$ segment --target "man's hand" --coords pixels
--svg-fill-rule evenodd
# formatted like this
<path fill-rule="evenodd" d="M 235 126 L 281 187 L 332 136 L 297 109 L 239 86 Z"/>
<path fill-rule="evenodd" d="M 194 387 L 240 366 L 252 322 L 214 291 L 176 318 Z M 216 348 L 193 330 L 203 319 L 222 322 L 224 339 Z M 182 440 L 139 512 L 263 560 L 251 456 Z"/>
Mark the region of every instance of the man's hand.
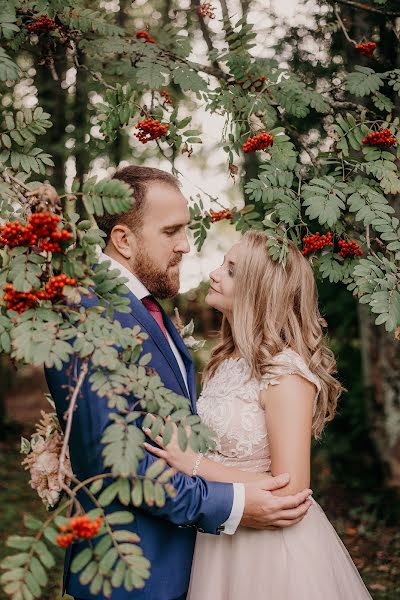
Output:
<path fill-rule="evenodd" d="M 270 529 L 288 527 L 301 521 L 310 507 L 312 503 L 308 498 L 312 493 L 311 489 L 307 489 L 294 495 L 286 496 L 275 496 L 270 492 L 285 487 L 289 482 L 289 475 L 285 474 L 274 477 L 266 477 L 265 481 L 256 482 L 245 485 L 245 504 L 244 513 L 240 525 L 246 527 L 261 529 Z"/>

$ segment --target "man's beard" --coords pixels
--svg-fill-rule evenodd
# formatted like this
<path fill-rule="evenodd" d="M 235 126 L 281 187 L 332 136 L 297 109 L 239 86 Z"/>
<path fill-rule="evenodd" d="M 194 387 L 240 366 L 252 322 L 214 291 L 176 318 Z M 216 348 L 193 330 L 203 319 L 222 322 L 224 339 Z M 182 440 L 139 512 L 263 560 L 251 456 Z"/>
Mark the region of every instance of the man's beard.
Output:
<path fill-rule="evenodd" d="M 161 299 L 170 298 L 174 296 L 179 292 L 180 282 L 180 278 L 179 269 L 172 270 L 168 268 L 166 271 L 162 271 L 151 259 L 144 249 L 140 249 L 136 256 L 133 267 L 133 271 L 137 277 L 154 297 Z M 175 256 L 169 263 L 168 267 L 178 265 L 181 261 L 182 255 Z"/>

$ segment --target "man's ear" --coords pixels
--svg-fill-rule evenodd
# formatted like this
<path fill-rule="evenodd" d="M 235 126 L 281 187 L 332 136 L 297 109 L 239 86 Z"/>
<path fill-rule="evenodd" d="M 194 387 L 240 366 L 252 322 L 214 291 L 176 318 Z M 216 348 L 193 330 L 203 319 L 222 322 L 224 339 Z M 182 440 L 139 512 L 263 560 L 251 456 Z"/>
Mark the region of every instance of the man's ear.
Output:
<path fill-rule="evenodd" d="M 121 224 L 116 224 L 113 228 L 110 235 L 110 240 L 116 251 L 128 260 L 133 256 L 134 250 L 134 246 L 136 242 L 135 237 L 129 227 L 125 225 Z"/>

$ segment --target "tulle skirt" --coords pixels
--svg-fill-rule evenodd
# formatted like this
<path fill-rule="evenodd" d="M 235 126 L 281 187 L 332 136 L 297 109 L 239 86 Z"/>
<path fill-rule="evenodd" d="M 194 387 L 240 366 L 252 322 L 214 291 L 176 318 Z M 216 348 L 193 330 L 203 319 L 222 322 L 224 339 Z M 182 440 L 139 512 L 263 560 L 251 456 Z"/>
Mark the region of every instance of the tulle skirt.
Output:
<path fill-rule="evenodd" d="M 198 533 L 197 537 L 188 596 L 188 600 L 372 600 L 348 552 L 319 505 L 314 501 L 308 512 L 300 523 L 285 529 L 260 531 L 240 527 L 233 536 L 222 534 L 218 536 Z"/>

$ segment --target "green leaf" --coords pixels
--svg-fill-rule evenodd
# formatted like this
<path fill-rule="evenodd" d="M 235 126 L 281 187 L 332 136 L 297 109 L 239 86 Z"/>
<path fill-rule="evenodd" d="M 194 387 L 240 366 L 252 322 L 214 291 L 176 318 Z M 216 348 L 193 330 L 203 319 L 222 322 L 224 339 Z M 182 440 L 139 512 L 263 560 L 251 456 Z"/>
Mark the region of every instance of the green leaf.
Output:
<path fill-rule="evenodd" d="M 143 487 L 142 482 L 140 479 L 136 479 L 135 483 L 133 487 L 131 496 L 133 505 L 137 507 L 141 506 L 143 502 Z"/>
<path fill-rule="evenodd" d="M 99 504 L 102 506 L 108 506 L 115 498 L 118 493 L 119 488 L 119 484 L 118 482 L 114 482 L 105 488 L 100 495 L 98 499 Z"/>
<path fill-rule="evenodd" d="M 86 548 L 76 554 L 71 564 L 70 569 L 72 573 L 78 573 L 91 561 L 93 557 L 93 553 L 91 548 Z"/>
<path fill-rule="evenodd" d="M 41 563 L 39 561 L 34 555 L 31 560 L 30 568 L 34 577 L 37 582 L 41 587 L 45 587 L 47 585 L 48 579 L 47 574 Z"/>
<path fill-rule="evenodd" d="M 103 575 L 108 575 L 112 568 L 118 556 L 117 548 L 113 547 L 104 555 L 99 564 L 99 572 Z"/>
<path fill-rule="evenodd" d="M 372 68 L 367 67 L 355 66 L 355 72 L 348 74 L 345 83 L 346 89 L 352 94 L 358 97 L 361 97 L 369 95 L 374 92 L 377 92 L 384 82 L 381 74 L 375 73 Z"/>
<path fill-rule="evenodd" d="M 98 571 L 98 566 L 97 562 L 93 561 L 86 566 L 82 572 L 79 577 L 79 580 L 82 585 L 88 585 L 93 579 Z"/>
<path fill-rule="evenodd" d="M 12 61 L 12 60 L 2 47 L 0 49 L 0 81 L 4 81 L 9 80 L 14 81 L 18 80 L 21 76 L 21 71 L 16 63 Z"/>
<path fill-rule="evenodd" d="M 109 524 L 112 525 L 116 525 L 127 524 L 131 523 L 134 519 L 134 515 L 130 512 L 126 511 L 117 511 L 106 515 L 106 519 Z"/>

